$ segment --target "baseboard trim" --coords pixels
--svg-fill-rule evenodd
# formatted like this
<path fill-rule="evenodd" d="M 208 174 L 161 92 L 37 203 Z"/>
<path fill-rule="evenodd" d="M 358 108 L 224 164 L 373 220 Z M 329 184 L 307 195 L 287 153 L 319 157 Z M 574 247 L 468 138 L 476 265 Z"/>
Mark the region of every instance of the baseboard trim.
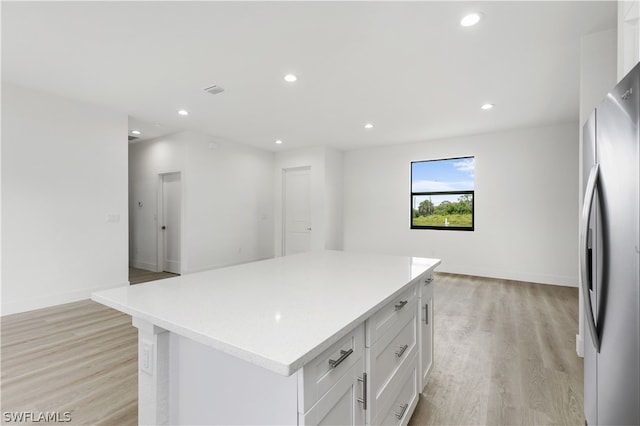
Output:
<path fill-rule="evenodd" d="M 7 302 L 3 301 L 1 307 L 1 311 L 0 316 L 15 314 L 59 305 L 83 300 L 90 299 L 93 292 L 119 287 L 129 286 L 129 282 L 127 281 L 120 284 L 90 288 L 67 293 L 44 296 Z"/>
<path fill-rule="evenodd" d="M 129 265 L 134 268 L 141 269 L 149 271 L 156 271 L 158 266 L 154 263 L 149 263 L 137 260 L 132 259 L 129 261 Z"/>
<path fill-rule="evenodd" d="M 437 267 L 436 271 L 457 274 L 490 278 L 502 279 L 542 284 L 563 286 L 570 287 L 578 287 L 577 276 L 561 276 L 541 274 L 534 274 L 523 272 L 504 270 L 484 270 L 484 268 L 468 267 L 457 265 L 448 265 L 443 261 L 441 265 Z"/>

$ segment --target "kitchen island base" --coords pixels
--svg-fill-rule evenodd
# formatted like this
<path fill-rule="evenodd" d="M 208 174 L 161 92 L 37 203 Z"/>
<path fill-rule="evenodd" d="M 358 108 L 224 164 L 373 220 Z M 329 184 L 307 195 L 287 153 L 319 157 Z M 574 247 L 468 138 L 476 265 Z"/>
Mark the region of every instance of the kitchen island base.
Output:
<path fill-rule="evenodd" d="M 334 252 L 322 252 L 298 255 L 183 276 L 133 287 L 115 289 L 93 294 L 94 300 L 132 315 L 139 334 L 139 424 L 276 424 L 280 425 L 357 424 L 387 424 L 406 425 L 417 403 L 423 377 L 421 323 L 424 304 L 422 287 L 433 280 L 433 271 L 440 261 L 436 259 Z M 425 310 L 431 323 L 432 311 Z"/>

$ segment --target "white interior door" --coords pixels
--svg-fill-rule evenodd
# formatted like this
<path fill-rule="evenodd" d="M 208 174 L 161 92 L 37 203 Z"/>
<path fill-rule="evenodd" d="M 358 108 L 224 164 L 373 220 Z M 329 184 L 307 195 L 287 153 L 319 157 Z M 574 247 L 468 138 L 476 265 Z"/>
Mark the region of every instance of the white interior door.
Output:
<path fill-rule="evenodd" d="M 283 255 L 287 255 L 310 251 L 311 247 L 311 234 L 312 230 L 311 219 L 310 167 L 290 169 L 285 170 L 283 175 L 284 185 L 283 232 L 284 232 L 283 245 Z"/>
<path fill-rule="evenodd" d="M 181 273 L 181 180 L 180 172 L 176 172 L 162 175 L 161 206 L 160 224 L 161 250 L 161 266 L 163 271 L 170 272 L 178 274 Z"/>

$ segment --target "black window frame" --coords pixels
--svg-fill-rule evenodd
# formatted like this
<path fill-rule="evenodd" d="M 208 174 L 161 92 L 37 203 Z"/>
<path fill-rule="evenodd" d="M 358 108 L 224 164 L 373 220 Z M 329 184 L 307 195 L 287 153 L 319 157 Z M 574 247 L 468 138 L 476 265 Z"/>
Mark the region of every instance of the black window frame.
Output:
<path fill-rule="evenodd" d="M 446 191 L 438 191 L 416 192 L 413 191 L 413 165 L 416 163 L 420 163 L 440 161 L 469 159 L 471 158 L 475 159 L 475 156 L 466 156 L 462 157 L 458 157 L 427 160 L 413 161 L 411 162 L 410 181 L 410 186 L 411 190 L 410 195 L 410 229 L 450 230 L 453 231 L 475 231 L 475 177 L 474 180 L 474 190 Z M 415 196 L 435 196 L 438 195 L 471 195 L 471 227 L 447 226 L 421 225 L 414 225 L 414 206 L 413 201 Z"/>

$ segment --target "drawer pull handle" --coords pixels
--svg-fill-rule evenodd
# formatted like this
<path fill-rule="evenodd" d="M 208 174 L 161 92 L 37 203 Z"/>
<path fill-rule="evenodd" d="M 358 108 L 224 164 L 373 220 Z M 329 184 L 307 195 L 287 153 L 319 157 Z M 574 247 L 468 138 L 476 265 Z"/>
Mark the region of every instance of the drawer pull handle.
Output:
<path fill-rule="evenodd" d="M 398 420 L 402 419 L 409 405 L 409 404 L 404 403 L 406 404 L 400 405 L 400 412 L 396 412 L 395 414 Z"/>
<path fill-rule="evenodd" d="M 349 349 L 348 351 L 340 350 L 340 352 L 341 356 L 336 360 L 329 359 L 329 364 L 332 369 L 335 368 L 341 363 L 350 355 L 353 353 L 353 349 Z"/>
<path fill-rule="evenodd" d="M 400 346 L 400 349 L 395 352 L 395 353 L 398 358 L 402 357 L 402 356 L 408 347 L 408 345 L 406 344 L 402 346 Z"/>
<path fill-rule="evenodd" d="M 407 300 L 402 300 L 397 304 L 395 304 L 395 311 L 398 311 L 404 307 L 408 302 Z"/>
<path fill-rule="evenodd" d="M 357 398 L 357 401 L 363 404 L 363 410 L 367 410 L 367 374 L 365 371 L 362 378 L 358 377 L 357 380 L 362 383 L 363 383 L 363 397 L 361 398 Z"/>

